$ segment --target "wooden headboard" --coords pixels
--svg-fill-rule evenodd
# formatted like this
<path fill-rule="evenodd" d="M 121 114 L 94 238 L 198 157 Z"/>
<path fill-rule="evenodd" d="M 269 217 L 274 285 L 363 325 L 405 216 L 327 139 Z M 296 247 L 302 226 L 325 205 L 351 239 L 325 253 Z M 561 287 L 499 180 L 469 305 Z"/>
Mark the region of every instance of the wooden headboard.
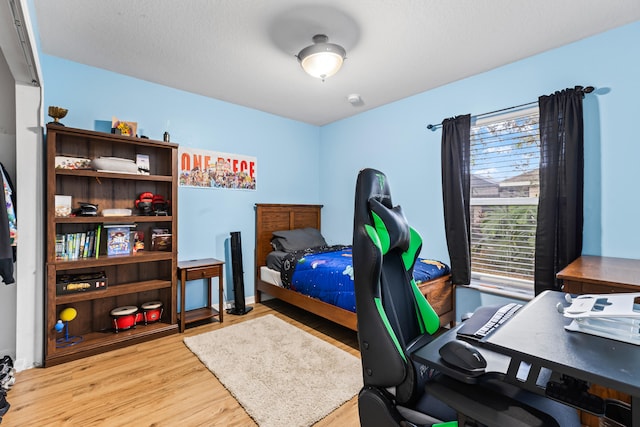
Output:
<path fill-rule="evenodd" d="M 259 277 L 259 267 L 266 265 L 266 257 L 268 253 L 272 251 L 271 240 L 273 231 L 297 229 L 308 227 L 312 227 L 320 230 L 321 224 L 321 211 L 322 205 L 280 204 L 256 204 L 256 231 L 255 262 L 255 269 L 254 273 L 255 277 Z"/>

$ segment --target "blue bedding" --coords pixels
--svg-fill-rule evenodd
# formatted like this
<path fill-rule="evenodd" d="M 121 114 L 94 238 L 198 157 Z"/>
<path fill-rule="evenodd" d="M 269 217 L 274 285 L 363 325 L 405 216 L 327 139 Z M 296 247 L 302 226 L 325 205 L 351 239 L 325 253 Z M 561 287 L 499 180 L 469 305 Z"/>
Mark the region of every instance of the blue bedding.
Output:
<path fill-rule="evenodd" d="M 352 250 L 350 246 L 334 246 L 311 252 L 295 253 L 289 254 L 282 264 L 281 277 L 285 287 L 353 312 L 356 312 L 354 289 L 352 259 Z M 418 258 L 414 268 L 414 278 L 416 282 L 428 281 L 449 274 L 449 267 L 440 261 Z"/>

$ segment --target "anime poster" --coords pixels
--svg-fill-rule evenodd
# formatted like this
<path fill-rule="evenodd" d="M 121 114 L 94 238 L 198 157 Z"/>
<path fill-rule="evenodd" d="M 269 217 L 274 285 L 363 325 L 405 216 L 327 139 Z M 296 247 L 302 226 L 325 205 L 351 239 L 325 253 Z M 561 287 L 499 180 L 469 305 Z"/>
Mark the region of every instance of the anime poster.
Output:
<path fill-rule="evenodd" d="M 241 189 L 256 190 L 257 161 L 255 157 L 211 151 L 180 146 L 178 151 L 179 159 L 179 186 L 207 188 Z"/>

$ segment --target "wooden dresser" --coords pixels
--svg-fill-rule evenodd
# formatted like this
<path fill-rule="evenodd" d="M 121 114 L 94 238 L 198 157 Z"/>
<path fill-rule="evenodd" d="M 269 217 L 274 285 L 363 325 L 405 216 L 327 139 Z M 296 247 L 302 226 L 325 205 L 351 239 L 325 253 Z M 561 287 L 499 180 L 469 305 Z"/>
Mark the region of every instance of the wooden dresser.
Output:
<path fill-rule="evenodd" d="M 598 294 L 632 292 L 640 292 L 640 260 L 594 256 L 581 256 L 556 275 L 563 283 L 563 291 L 573 294 Z M 605 388 L 598 385 L 592 385 L 589 391 L 606 399 L 615 399 L 630 403 L 629 395 Z M 599 418 L 583 412 L 580 419 L 583 425 L 593 427 L 599 427 Z"/>
<path fill-rule="evenodd" d="M 578 294 L 593 293 L 598 294 L 624 292 L 640 292 L 640 260 L 593 256 L 581 256 L 557 274 L 558 279 L 562 279 L 564 285 L 563 290 L 569 293 Z"/>

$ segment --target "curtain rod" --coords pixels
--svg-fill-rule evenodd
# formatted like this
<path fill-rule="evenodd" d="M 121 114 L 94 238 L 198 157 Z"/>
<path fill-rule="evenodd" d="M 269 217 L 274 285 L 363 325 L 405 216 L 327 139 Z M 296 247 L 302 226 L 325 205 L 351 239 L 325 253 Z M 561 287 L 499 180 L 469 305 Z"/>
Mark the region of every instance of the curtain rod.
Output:
<path fill-rule="evenodd" d="M 491 115 L 497 113 L 508 111 L 537 104 L 539 102 L 537 101 L 527 103 L 518 105 L 484 113 L 473 116 L 475 119 Z M 590 93 L 594 91 L 594 86 L 588 86 L 584 88 L 581 86 L 576 86 L 574 89 L 577 91 L 583 91 L 583 97 L 585 93 Z M 438 124 L 434 125 L 432 124 L 427 125 L 427 129 L 434 131 L 442 126 L 442 124 Z"/>

